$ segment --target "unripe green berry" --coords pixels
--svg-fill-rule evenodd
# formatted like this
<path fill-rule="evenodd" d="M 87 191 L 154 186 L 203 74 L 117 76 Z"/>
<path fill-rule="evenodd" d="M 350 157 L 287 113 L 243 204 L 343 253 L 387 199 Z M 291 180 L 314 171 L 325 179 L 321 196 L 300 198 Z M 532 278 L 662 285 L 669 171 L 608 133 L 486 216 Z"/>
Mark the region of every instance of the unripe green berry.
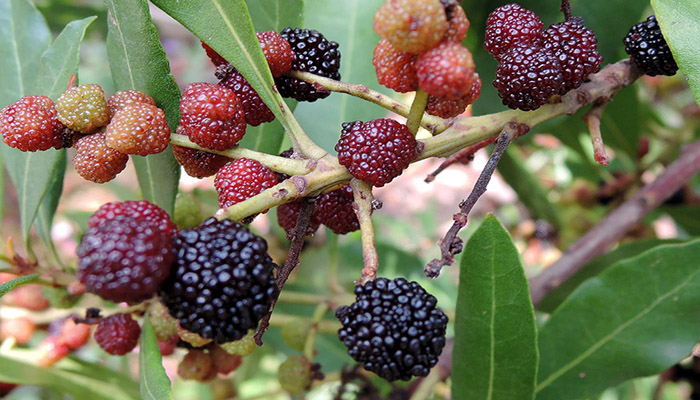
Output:
<path fill-rule="evenodd" d="M 312 374 L 312 366 L 309 360 L 305 357 L 301 355 L 292 355 L 280 365 L 278 372 L 278 379 L 282 389 L 291 394 L 297 394 L 308 388 L 311 382 Z"/>
<path fill-rule="evenodd" d="M 220 345 L 220 347 L 230 354 L 234 354 L 244 356 L 251 354 L 255 349 L 256 345 L 253 336 L 255 332 L 254 330 L 250 330 L 246 336 L 237 341 L 225 343 Z"/>
<path fill-rule="evenodd" d="M 181 192 L 177 195 L 174 206 L 174 221 L 179 229 L 188 229 L 196 227 L 202 224 L 205 218 L 202 212 L 201 204 L 197 198 L 190 193 Z"/>

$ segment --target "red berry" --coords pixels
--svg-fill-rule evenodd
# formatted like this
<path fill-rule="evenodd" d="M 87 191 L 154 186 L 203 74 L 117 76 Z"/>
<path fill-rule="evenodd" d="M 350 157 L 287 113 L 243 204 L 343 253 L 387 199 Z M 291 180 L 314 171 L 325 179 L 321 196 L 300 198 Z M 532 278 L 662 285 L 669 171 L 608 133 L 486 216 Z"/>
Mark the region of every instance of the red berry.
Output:
<path fill-rule="evenodd" d="M 5 144 L 22 151 L 32 151 L 47 150 L 52 147 L 59 149 L 65 147 L 61 139 L 64 127 L 57 117 L 57 113 L 53 100 L 46 96 L 25 96 L 16 102 L 0 110 L 0 130 Z"/>
<path fill-rule="evenodd" d="M 42 296 L 42 286 L 37 284 L 27 284 L 14 289 L 8 293 L 2 299 L 9 305 L 33 311 L 42 311 L 48 308 L 50 305 L 49 301 Z M 7 274 L 12 276 L 12 280 L 18 276 Z"/>
<path fill-rule="evenodd" d="M 346 185 L 341 188 L 322 195 L 317 198 L 314 212 L 319 220 L 336 234 L 345 234 L 359 229 L 359 222 L 353 208 L 354 197 L 350 185 Z"/>
<path fill-rule="evenodd" d="M 183 94 L 180 105 L 181 116 L 180 123 L 188 136 L 193 142 L 203 147 L 221 151 L 231 148 L 244 136 L 246 128 L 245 115 L 236 94 L 231 90 L 221 86 L 205 83 L 194 83 L 187 86 Z"/>
<path fill-rule="evenodd" d="M 231 90 L 236 94 L 245 114 L 246 123 L 252 126 L 257 126 L 263 123 L 273 121 L 275 117 L 271 110 L 265 104 L 257 93 L 243 76 L 231 66 L 230 70 L 218 84 Z"/>
<path fill-rule="evenodd" d="M 117 216 L 124 215 L 137 219 L 141 219 L 147 222 L 162 232 L 171 236 L 177 235 L 178 229 L 167 213 L 161 208 L 156 205 L 145 200 L 135 201 L 130 200 L 122 202 L 112 202 L 104 204 L 88 219 L 88 228 L 94 228 L 101 224 L 102 222 L 113 219 Z"/>
<path fill-rule="evenodd" d="M 558 93 L 562 83 L 562 77 L 561 68 L 557 59 L 550 50 L 533 46 L 529 44 L 522 44 L 506 51 L 501 57 L 493 84 L 502 100 L 503 104 L 510 108 L 528 111 L 536 109 L 546 103 L 549 98 Z"/>
<path fill-rule="evenodd" d="M 335 148 L 338 153 L 339 163 L 347 168 L 352 176 L 365 181 L 377 187 L 381 187 L 388 183 L 401 173 L 410 163 L 416 155 L 416 140 L 405 125 L 391 119 L 378 119 L 364 123 L 359 121 L 344 123 L 340 139 Z"/>
<path fill-rule="evenodd" d="M 211 348 L 210 353 L 213 365 L 217 372 L 223 375 L 229 374 L 231 372 L 237 369 L 242 363 L 242 357 L 237 354 L 230 354 L 219 346 L 218 345 Z"/>
<path fill-rule="evenodd" d="M 56 100 L 56 109 L 58 113 L 58 119 L 69 128 L 85 134 L 92 133 L 109 122 L 109 112 L 105 98 L 103 89 L 97 84 L 84 84 L 67 90 Z"/>
<path fill-rule="evenodd" d="M 563 84 L 560 89 L 559 93 L 564 94 L 573 89 L 580 87 L 589 74 L 599 72 L 602 58 L 597 49 L 597 39 L 594 32 L 583 25 L 582 19 L 576 18 L 568 21 L 552 25 L 543 32 L 543 46 L 552 51 L 562 68 Z"/>
<path fill-rule="evenodd" d="M 76 350 L 86 344 L 90 336 L 90 325 L 83 323 L 77 323 L 70 317 L 68 317 L 62 326 L 59 338 L 72 350 Z"/>
<path fill-rule="evenodd" d="M 218 67 L 218 66 L 223 65 L 228 63 L 225 59 L 209 46 L 205 43 L 202 41 L 200 41 L 202 47 L 205 51 L 207 55 L 210 59 L 213 64 Z"/>
<path fill-rule="evenodd" d="M 123 355 L 128 353 L 134 349 L 139 339 L 141 329 L 138 323 L 134 321 L 130 314 L 116 314 L 102 319 L 99 323 L 94 335 L 95 340 L 103 350 L 112 355 Z"/>
<path fill-rule="evenodd" d="M 77 151 L 72 163 L 79 175 L 85 179 L 97 183 L 102 183 L 107 182 L 113 179 L 125 168 L 128 161 L 128 155 L 118 152 L 107 145 L 106 139 L 104 133 L 98 133 L 92 135 L 84 136 L 76 142 L 75 147 Z"/>
<path fill-rule="evenodd" d="M 442 40 L 443 41 L 450 41 L 460 43 L 466 39 L 467 33 L 470 23 L 463 8 L 458 4 L 454 4 L 446 9 L 448 22 L 448 27 Z"/>
<path fill-rule="evenodd" d="M 477 76 L 479 75 L 474 73 L 475 77 L 473 81 L 472 88 L 466 95 L 456 100 L 452 100 L 444 98 L 432 96 L 428 96 L 428 101 L 426 107 L 426 111 L 428 114 L 438 116 L 442 118 L 452 118 L 457 116 L 464 112 L 467 106 L 474 103 L 475 100 L 479 97 L 481 89 L 481 79 Z"/>
<path fill-rule="evenodd" d="M 277 207 L 277 217 L 278 223 L 287 233 L 287 237 L 291 238 L 298 221 L 301 209 L 301 201 L 297 200 L 289 203 L 282 204 Z M 305 234 L 310 235 L 314 234 L 318 229 L 321 223 L 316 212 L 312 212 Z"/>
<path fill-rule="evenodd" d="M 383 85 L 398 92 L 404 93 L 417 90 L 418 86 L 418 79 L 414 63 L 416 58 L 415 54 L 400 51 L 396 49 L 386 40 L 382 39 L 374 49 L 372 62 L 375 68 L 378 82 Z"/>
<path fill-rule="evenodd" d="M 178 376 L 183 379 L 193 379 L 199 381 L 203 381 L 209 374 L 213 368 L 213 364 L 210 355 L 201 350 L 191 349 L 179 364 L 178 369 Z"/>
<path fill-rule="evenodd" d="M 275 175 L 272 171 L 255 160 L 242 158 L 224 166 L 217 172 L 215 180 L 215 185 L 218 195 L 218 200 L 220 208 L 227 208 L 235 204 L 243 201 L 258 194 L 264 190 L 273 186 L 278 183 Z"/>
<path fill-rule="evenodd" d="M 116 111 L 128 105 L 136 103 L 146 103 L 155 106 L 155 100 L 143 92 L 136 90 L 121 90 L 118 91 L 108 98 L 107 103 L 110 119 L 111 119 Z"/>
<path fill-rule="evenodd" d="M 106 130 L 106 139 L 109 146 L 122 153 L 139 155 L 143 156 L 160 153 L 166 149 L 169 143 L 171 131 L 166 121 L 164 112 L 154 105 L 146 103 L 135 103 L 127 105 L 115 112 L 113 117 Z"/>
<path fill-rule="evenodd" d="M 498 59 L 507 50 L 518 44 L 537 44 L 541 37 L 542 31 L 544 25 L 538 16 L 533 12 L 524 8 L 517 4 L 507 4 L 496 9 L 487 17 L 484 47 L 488 52 Z"/>
<path fill-rule="evenodd" d="M 174 145 L 172 149 L 177 162 L 182 166 L 187 174 L 196 178 L 204 178 L 214 175 L 223 165 L 232 160 L 228 157 L 203 151 Z"/>
<path fill-rule="evenodd" d="M 448 41 L 442 43 L 436 47 L 425 52 L 418 56 L 415 63 L 420 87 L 431 95 L 456 100 L 467 94 L 473 87 L 475 66 L 470 50 L 458 43 Z"/>
<path fill-rule="evenodd" d="M 0 322 L 0 341 L 4 340 L 11 337 L 14 338 L 17 343 L 23 345 L 28 343 L 36 329 L 36 327 L 32 320 L 26 317 L 17 317 L 19 318 L 5 319 Z"/>
<path fill-rule="evenodd" d="M 36 351 L 39 356 L 37 360 L 37 365 L 44 367 L 49 367 L 65 357 L 70 353 L 70 349 L 59 337 L 53 336 L 47 337 L 37 346 Z"/>
<path fill-rule="evenodd" d="M 273 31 L 256 32 L 256 35 L 273 77 L 278 77 L 291 69 L 295 56 L 288 41 L 278 33 Z"/>
<path fill-rule="evenodd" d="M 447 30 L 447 20 L 445 8 L 439 0 L 387 0 L 376 12 L 374 18 L 374 29 L 381 37 L 389 41 L 398 50 L 417 54 L 433 47 L 439 43 Z"/>
<path fill-rule="evenodd" d="M 113 302 L 122 302 L 137 303 L 152 297 L 159 289 L 161 284 L 169 274 L 175 256 L 171 243 L 171 235 L 165 232 L 152 222 L 143 218 L 136 218 L 130 215 L 118 215 L 89 229 L 83 237 L 77 252 L 79 258 L 78 267 L 78 277 L 88 291 Z"/>

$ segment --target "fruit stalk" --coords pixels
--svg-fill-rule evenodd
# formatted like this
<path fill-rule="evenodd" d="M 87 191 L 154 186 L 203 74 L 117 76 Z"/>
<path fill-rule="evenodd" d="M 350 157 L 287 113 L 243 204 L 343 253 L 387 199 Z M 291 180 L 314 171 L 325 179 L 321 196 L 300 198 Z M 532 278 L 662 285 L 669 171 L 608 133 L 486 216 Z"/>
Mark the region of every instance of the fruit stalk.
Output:
<path fill-rule="evenodd" d="M 422 117 L 425 113 L 426 108 L 428 99 L 428 94 L 423 90 L 419 88 L 416 92 L 415 96 L 408 115 L 406 124 L 410 132 L 415 136 L 419 129 Z"/>
<path fill-rule="evenodd" d="M 350 183 L 353 190 L 354 200 L 354 209 L 360 224 L 362 248 L 364 266 L 359 284 L 364 284 L 368 281 L 376 279 L 379 262 L 378 256 L 375 244 L 375 238 L 373 224 L 371 218 L 373 196 L 372 195 L 372 187 L 367 183 L 357 179 L 352 179 Z"/>

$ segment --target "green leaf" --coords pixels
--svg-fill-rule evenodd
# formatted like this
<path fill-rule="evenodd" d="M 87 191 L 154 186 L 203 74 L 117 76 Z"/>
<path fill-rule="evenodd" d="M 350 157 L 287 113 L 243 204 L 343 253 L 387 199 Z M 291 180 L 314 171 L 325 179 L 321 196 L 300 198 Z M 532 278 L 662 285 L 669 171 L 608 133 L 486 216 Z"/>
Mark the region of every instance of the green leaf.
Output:
<path fill-rule="evenodd" d="M 107 43 L 107 50 L 116 90 L 136 89 L 144 92 L 154 98 L 157 104 L 165 113 L 170 128 L 175 131 L 179 121 L 179 105 L 180 91 L 171 73 L 167 58 L 149 14 L 148 3 L 144 0 L 105 0 L 109 15 Z M 180 169 L 169 147 L 164 152 L 146 157 L 132 156 L 143 198 L 156 204 L 172 215 L 179 179 Z"/>
<path fill-rule="evenodd" d="M 161 400 L 172 398 L 171 389 L 171 383 L 166 374 L 162 364 L 162 359 L 159 347 L 157 341 L 150 319 L 146 317 L 143 322 L 139 345 L 139 364 L 140 386 L 140 392 L 143 399 Z"/>
<path fill-rule="evenodd" d="M 457 378 L 452 382 L 452 398 L 457 399 L 525 400 L 534 398 L 538 359 L 537 346 L 537 334 L 533 307 L 530 299 L 528 283 L 516 249 L 509 234 L 495 217 L 489 214 L 467 243 L 460 265 L 460 279 L 456 313 L 452 376 Z"/>
<path fill-rule="evenodd" d="M 634 257 L 645 251 L 658 246 L 666 244 L 672 244 L 684 242 L 684 239 L 676 238 L 671 239 L 651 239 L 641 240 L 625 244 L 607 254 L 598 257 L 594 259 L 550 293 L 540 302 L 537 309 L 548 313 L 552 313 L 582 282 L 599 274 L 612 265 L 622 260 Z"/>
<path fill-rule="evenodd" d="M 668 213 L 681 228 L 689 235 L 698 236 L 700 235 L 700 206 L 694 205 L 679 205 L 677 206 L 664 206 L 659 210 L 663 212 Z"/>
<path fill-rule="evenodd" d="M 550 317 L 540 330 L 539 342 L 540 358 L 537 399 L 585 399 L 632 378 L 657 374 L 687 356 L 697 343 L 700 327 L 700 315 L 697 311 L 700 303 L 700 239 L 685 244 L 661 245 L 636 257 L 616 263 L 598 276 L 583 283 Z"/>
<path fill-rule="evenodd" d="M 0 298 L 6 294 L 10 291 L 19 286 L 35 281 L 40 275 L 38 274 L 33 274 L 29 275 L 21 276 L 11 280 L 4 283 L 0 284 Z"/>
<path fill-rule="evenodd" d="M 274 31 L 279 32 L 286 27 L 298 27 L 302 25 L 304 10 L 304 0 L 246 0 L 251 19 L 256 31 Z"/>
<path fill-rule="evenodd" d="M 81 361 L 70 358 L 65 358 L 50 368 L 41 367 L 35 364 L 41 355 L 35 350 L 29 350 L 14 348 L 0 354 L 0 377 L 0 381 L 21 384 L 43 386 L 66 393 L 77 399 L 118 400 L 140 399 L 138 387 L 134 381 L 112 370 L 100 365 Z"/>
<path fill-rule="evenodd" d="M 317 1 L 309 2 L 305 11 L 305 26 L 322 32 L 328 40 L 338 42 L 341 55 L 341 77 L 344 82 L 361 83 L 380 92 L 391 93 L 377 82 L 375 69 L 372 64 L 373 50 L 380 38 L 373 29 L 373 15 L 385 0 L 347 0 L 342 2 L 326 1 Z M 358 120 L 369 120 L 386 116 L 385 110 L 369 102 L 341 93 L 333 93 L 328 98 L 311 103 L 300 103 L 295 111 L 295 115 L 310 137 L 320 146 L 330 152 L 334 152 L 334 147 L 338 140 L 343 122 Z"/>
<path fill-rule="evenodd" d="M 59 266 L 64 264 L 61 260 L 55 247 L 54 242 L 51 236 L 51 229 L 53 222 L 53 218 L 57 209 L 62 192 L 65 173 L 67 165 L 66 151 L 62 151 L 55 172 L 46 192 L 36 216 L 34 223 L 38 233 L 45 245 Z"/>
<path fill-rule="evenodd" d="M 662 31 L 671 49 L 675 59 L 681 70 L 686 76 L 697 103 L 700 104 L 700 65 L 698 61 L 698 54 L 700 50 L 700 45 L 697 40 L 700 35 L 700 22 L 697 17 L 700 13 L 700 4 L 695 0 L 652 0 L 651 3 Z"/>

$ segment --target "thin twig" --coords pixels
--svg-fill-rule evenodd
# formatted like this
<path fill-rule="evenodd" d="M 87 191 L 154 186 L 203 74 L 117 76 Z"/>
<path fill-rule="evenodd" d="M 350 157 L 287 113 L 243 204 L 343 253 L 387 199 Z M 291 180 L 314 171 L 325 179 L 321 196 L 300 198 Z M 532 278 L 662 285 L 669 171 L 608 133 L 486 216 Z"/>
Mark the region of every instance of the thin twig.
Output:
<path fill-rule="evenodd" d="M 376 279 L 379 261 L 375 243 L 375 238 L 373 224 L 371 218 L 371 214 L 373 209 L 372 204 L 373 197 L 371 185 L 363 181 L 356 179 L 352 179 L 350 184 L 353 190 L 354 198 L 353 208 L 360 224 L 361 234 L 362 249 L 364 265 L 361 278 L 359 282 L 361 285 L 371 280 Z"/>
<path fill-rule="evenodd" d="M 463 250 L 462 240 L 457 235 L 462 228 L 466 226 L 468 219 L 468 214 L 476 203 L 486 190 L 489 182 L 507 146 L 516 138 L 529 131 L 530 127 L 512 120 L 499 136 L 493 151 L 486 165 L 482 171 L 467 199 L 460 203 L 460 212 L 453 216 L 454 223 L 440 242 L 441 255 L 441 259 L 435 259 L 426 265 L 424 273 L 427 277 L 434 278 L 439 275 L 443 266 L 450 265 L 454 262 L 454 256 Z"/>
<path fill-rule="evenodd" d="M 450 166 L 456 163 L 463 163 L 465 164 L 473 160 L 475 153 L 479 150 L 496 141 L 497 137 L 492 137 L 470 146 L 450 156 L 425 178 L 425 182 L 428 183 L 433 182 L 437 176 L 439 174 Z"/>
<path fill-rule="evenodd" d="M 595 161 L 604 166 L 609 165 L 610 160 L 607 154 L 600 129 L 602 114 L 609 101 L 602 99 L 598 103 L 597 101 L 588 112 L 584 114 L 582 118 L 587 124 L 592 141 L 594 152 L 594 157 Z"/>
<path fill-rule="evenodd" d="M 624 236 L 630 229 L 636 225 L 650 212 L 655 209 L 700 171 L 700 140 L 684 147 L 680 156 L 672 163 L 652 182 L 648 184 L 604 218 L 576 242 L 568 248 L 561 258 L 542 273 L 530 280 L 531 296 L 536 307 L 547 295 L 585 266 L 590 260 L 599 255 L 605 253 L 608 248 Z"/>
<path fill-rule="evenodd" d="M 278 291 L 273 301 L 267 314 L 261 319 L 259 327 L 254 337 L 256 343 L 259 347 L 263 345 L 262 338 L 269 326 L 269 320 L 284 285 L 294 269 L 298 266 L 300 254 L 303 246 L 305 235 L 313 210 L 313 203 L 307 199 L 302 199 L 299 215 L 291 243 L 287 258 L 284 265 L 279 271 L 276 282 Z"/>
<path fill-rule="evenodd" d="M 424 115 L 428 100 L 428 93 L 419 88 L 416 92 L 407 119 L 406 125 L 409 131 L 415 136 L 419 129 L 421 124 L 422 118 Z"/>
<path fill-rule="evenodd" d="M 568 21 L 572 19 L 572 13 L 571 9 L 570 2 L 569 0 L 562 0 L 560 9 L 564 15 L 566 21 Z"/>

